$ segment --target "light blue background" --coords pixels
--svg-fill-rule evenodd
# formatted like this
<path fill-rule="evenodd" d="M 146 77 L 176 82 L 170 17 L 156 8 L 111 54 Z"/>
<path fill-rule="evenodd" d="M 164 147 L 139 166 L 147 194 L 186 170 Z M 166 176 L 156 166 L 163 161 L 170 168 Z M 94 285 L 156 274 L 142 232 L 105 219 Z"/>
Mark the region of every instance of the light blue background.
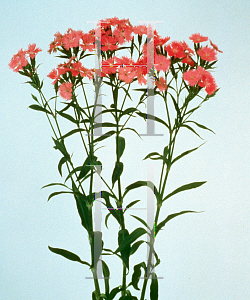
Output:
<path fill-rule="evenodd" d="M 43 185 L 61 180 L 57 170 L 59 155 L 53 148 L 52 133 L 43 114 L 26 108 L 33 103 L 30 94 L 35 92 L 30 86 L 22 84 L 26 79 L 9 70 L 7 65 L 13 55 L 21 48 L 26 48 L 29 43 L 35 43 L 44 50 L 37 58 L 41 63 L 40 74 L 43 79 L 60 61 L 46 52 L 55 32 L 65 33 L 69 27 L 87 32 L 94 26 L 86 21 L 95 21 L 109 17 L 129 18 L 134 26 L 140 21 L 164 21 L 155 25 L 160 36 L 170 36 L 172 40 L 186 40 L 193 33 L 199 32 L 209 37 L 225 53 L 219 54 L 215 78 L 220 90 L 216 97 L 205 103 L 193 119 L 216 131 L 216 135 L 206 131 L 200 132 L 207 143 L 176 166 L 170 173 L 168 192 L 187 182 L 208 180 L 206 184 L 198 189 L 177 195 L 167 202 L 161 211 L 160 220 L 170 213 L 188 209 L 206 212 L 195 215 L 185 215 L 175 219 L 159 234 L 154 247 L 162 261 L 156 270 L 158 276 L 165 277 L 160 281 L 160 300 L 248 300 L 250 295 L 249 276 L 250 271 L 249 170 L 249 112 L 249 77 L 250 1 L 220 1 L 216 0 L 170 1 L 63 1 L 4 1 L 0 0 L 0 51 L 1 55 L 0 82 L 1 89 L 0 134 L 1 171 L 0 180 L 0 300 L 72 300 L 89 299 L 94 286 L 92 281 L 84 278 L 92 275 L 87 267 L 67 260 L 50 252 L 46 246 L 64 248 L 76 253 L 85 261 L 90 259 L 86 232 L 82 230 L 73 199 L 66 196 L 56 197 L 47 203 L 47 197 L 54 189 L 40 189 Z M 134 135 L 128 134 L 127 152 L 123 157 L 125 166 L 123 187 L 139 179 L 146 180 L 146 162 L 137 167 L 136 162 L 152 151 L 161 151 L 164 144 L 163 138 L 145 138 L 143 143 Z M 177 141 L 176 154 L 199 145 L 201 141 L 184 130 Z M 120 284 L 121 263 L 115 258 L 108 260 L 111 270 L 111 288 Z M 109 231 L 105 231 L 105 247 L 116 248 L 117 224 L 110 219 Z M 113 166 L 114 150 L 110 153 L 105 150 L 101 160 L 106 162 L 103 173 L 110 176 Z M 130 260 L 132 265 L 146 259 L 146 250 L 141 249 L 137 256 Z M 54 96 L 48 77 L 44 82 L 47 96 Z M 140 224 L 129 217 L 127 223 L 130 231 Z M 141 198 L 146 195 L 145 188 L 141 188 L 136 195 Z M 155 179 L 157 183 L 159 168 L 155 168 Z M 105 154 L 112 158 L 110 165 L 105 158 Z M 146 219 L 144 212 L 140 215 Z"/>

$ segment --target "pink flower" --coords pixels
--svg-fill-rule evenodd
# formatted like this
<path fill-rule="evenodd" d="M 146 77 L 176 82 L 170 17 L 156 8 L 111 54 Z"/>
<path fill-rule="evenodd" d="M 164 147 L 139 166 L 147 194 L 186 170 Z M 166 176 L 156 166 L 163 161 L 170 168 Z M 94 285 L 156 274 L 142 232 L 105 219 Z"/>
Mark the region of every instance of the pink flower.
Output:
<path fill-rule="evenodd" d="M 133 31 L 135 34 L 139 34 L 141 37 L 143 34 L 147 35 L 147 26 L 143 25 L 140 25 L 133 27 Z"/>
<path fill-rule="evenodd" d="M 117 44 L 116 46 L 117 39 L 113 37 L 108 36 L 104 36 L 103 38 L 102 36 L 102 42 L 101 40 L 102 44 L 101 49 L 102 51 L 106 51 L 111 50 L 109 51 L 117 50 L 119 48 Z"/>
<path fill-rule="evenodd" d="M 161 92 L 162 91 L 163 91 L 167 89 L 166 80 L 162 77 L 160 77 L 158 82 L 156 79 L 155 84 Z"/>
<path fill-rule="evenodd" d="M 189 38 L 191 40 L 195 43 L 198 43 L 203 42 L 208 40 L 208 37 L 203 36 L 199 33 L 194 33 L 196 34 L 192 34 Z"/>
<path fill-rule="evenodd" d="M 169 68 L 171 63 L 169 59 L 166 57 L 162 55 L 156 55 L 155 60 L 155 67 L 156 71 L 161 71 L 161 70 L 165 72 L 168 71 Z"/>
<path fill-rule="evenodd" d="M 72 30 L 70 27 L 67 32 L 63 37 L 62 41 L 63 45 L 66 50 L 69 50 L 71 48 L 80 46 L 79 45 L 79 41 L 81 37 L 80 32 Z"/>
<path fill-rule="evenodd" d="M 111 58 L 107 60 L 102 61 L 102 68 L 103 76 L 105 76 L 105 74 L 112 74 L 116 73 L 117 69 L 118 66 L 114 63 L 115 57 Z"/>
<path fill-rule="evenodd" d="M 193 67 L 195 64 L 191 57 L 188 55 L 182 60 L 182 63 L 185 63 Z"/>
<path fill-rule="evenodd" d="M 208 95 L 211 95 L 216 91 L 217 87 L 217 86 L 213 77 L 210 72 L 206 71 L 204 68 L 200 67 L 198 67 L 197 70 L 193 69 L 192 69 L 188 71 L 183 74 L 183 79 L 188 82 L 190 86 L 194 86 L 198 84 L 200 87 L 204 87 Z"/>
<path fill-rule="evenodd" d="M 34 59 L 37 53 L 43 50 L 39 49 L 41 48 L 36 48 L 36 44 L 35 43 L 31 45 L 29 43 L 28 50 L 26 52 L 32 60 L 33 59 Z"/>
<path fill-rule="evenodd" d="M 190 86 L 194 86 L 199 82 L 197 81 L 201 80 L 202 76 L 197 70 L 193 69 L 192 69 L 188 71 L 183 74 L 183 79 L 188 82 Z"/>
<path fill-rule="evenodd" d="M 186 57 L 185 50 L 185 49 L 182 43 L 180 42 L 173 41 L 172 43 L 166 46 L 165 45 L 165 50 L 167 51 L 169 56 L 172 56 L 178 58 L 182 58 Z"/>
<path fill-rule="evenodd" d="M 73 84 L 71 83 L 66 82 L 62 84 L 59 88 L 59 92 L 62 98 L 67 99 L 65 100 L 70 100 L 72 96 L 72 88 Z"/>
<path fill-rule="evenodd" d="M 119 75 L 118 75 L 120 80 L 124 81 L 126 83 L 131 83 L 136 75 L 136 71 L 135 71 L 134 67 L 126 66 L 124 67 L 120 67 L 119 70 Z"/>
<path fill-rule="evenodd" d="M 203 60 L 208 61 L 212 61 L 217 60 L 216 53 L 216 52 L 213 48 L 207 47 L 203 47 L 197 51 L 197 53 Z"/>
<path fill-rule="evenodd" d="M 26 51 L 24 51 L 21 49 L 20 49 L 17 54 L 14 55 L 11 60 L 9 64 L 9 66 L 14 72 L 18 72 L 19 70 L 23 70 L 23 67 L 27 65 L 28 63 L 28 59 L 27 61 L 25 54 L 26 56 Z"/>

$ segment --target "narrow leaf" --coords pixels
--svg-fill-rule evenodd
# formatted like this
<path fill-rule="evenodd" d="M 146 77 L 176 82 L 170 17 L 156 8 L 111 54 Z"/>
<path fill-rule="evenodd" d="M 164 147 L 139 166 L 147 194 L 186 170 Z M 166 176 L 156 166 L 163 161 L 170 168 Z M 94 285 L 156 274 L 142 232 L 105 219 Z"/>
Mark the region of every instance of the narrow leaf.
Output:
<path fill-rule="evenodd" d="M 115 167 L 113 171 L 112 178 L 112 188 L 113 188 L 115 183 L 120 177 L 123 171 L 123 163 L 121 162 L 116 162 Z"/>
<path fill-rule="evenodd" d="M 184 124 L 181 124 L 180 127 L 185 127 L 194 133 L 200 138 L 203 140 L 205 139 L 202 138 L 201 137 L 193 128 L 188 125 Z"/>
<path fill-rule="evenodd" d="M 166 127 L 169 128 L 169 127 L 166 122 L 159 118 L 153 115 L 140 112 L 136 112 L 138 115 L 145 119 L 151 119 L 156 121 L 162 124 Z"/>
<path fill-rule="evenodd" d="M 180 215 L 188 213 L 199 213 L 196 211 L 180 211 L 182 212 L 172 214 L 168 216 L 167 217 L 167 218 L 156 226 L 155 231 L 155 237 L 158 233 L 166 224 L 168 222 L 174 218 Z"/>
<path fill-rule="evenodd" d="M 38 105 L 35 104 L 31 105 L 28 107 L 34 110 L 41 111 L 46 113 L 51 114 L 51 112 L 44 108 Z"/>
<path fill-rule="evenodd" d="M 215 132 L 205 126 L 194 121 L 186 121 L 186 123 L 189 122 L 191 122 L 195 124 L 199 127 L 203 129 L 208 130 L 215 134 Z"/>
<path fill-rule="evenodd" d="M 117 139 L 117 146 L 116 151 L 118 158 L 119 159 L 120 159 L 124 151 L 125 147 L 125 138 L 124 138 L 120 136 L 118 136 Z"/>
<path fill-rule="evenodd" d="M 93 142 L 94 143 L 101 141 L 111 136 L 116 133 L 113 129 L 112 131 L 110 131 L 95 139 Z"/>
<path fill-rule="evenodd" d="M 137 216 L 133 215 L 130 215 L 139 221 L 146 227 L 150 230 L 152 230 L 150 228 L 144 220 Z"/>
<path fill-rule="evenodd" d="M 201 145 L 197 147 L 186 151 L 181 154 L 175 158 L 172 162 L 172 164 L 181 158 L 196 150 L 204 144 L 206 143 L 201 144 Z"/>
<path fill-rule="evenodd" d="M 144 241 L 138 241 L 136 242 L 131 246 L 130 251 L 130 256 L 134 254 L 136 252 L 140 245 L 144 243 Z"/>
<path fill-rule="evenodd" d="M 50 196 L 49 196 L 47 201 L 48 201 L 53 197 L 57 195 L 62 194 L 68 193 L 72 194 L 72 192 L 64 191 L 60 191 L 58 192 L 52 192 L 54 193 L 50 194 Z"/>
<path fill-rule="evenodd" d="M 57 248 L 55 248 L 48 246 L 49 250 L 54 253 L 62 256 L 70 260 L 79 262 L 83 264 L 88 265 L 90 268 L 90 264 L 86 262 L 81 260 L 80 257 L 73 253 L 69 251 L 63 249 Z"/>
<path fill-rule="evenodd" d="M 157 276 L 154 272 L 152 275 L 152 278 L 150 288 L 150 300 L 158 300 L 158 281 Z"/>
<path fill-rule="evenodd" d="M 205 183 L 207 182 L 205 181 L 201 182 L 195 182 L 184 185 L 178 188 L 166 196 L 163 200 L 164 201 L 174 195 L 180 192 L 191 189 L 199 187 Z"/>
<path fill-rule="evenodd" d="M 62 112 L 60 111 L 58 111 L 58 114 L 63 117 L 76 124 L 80 123 L 78 122 L 80 121 L 78 121 L 70 115 Z"/>

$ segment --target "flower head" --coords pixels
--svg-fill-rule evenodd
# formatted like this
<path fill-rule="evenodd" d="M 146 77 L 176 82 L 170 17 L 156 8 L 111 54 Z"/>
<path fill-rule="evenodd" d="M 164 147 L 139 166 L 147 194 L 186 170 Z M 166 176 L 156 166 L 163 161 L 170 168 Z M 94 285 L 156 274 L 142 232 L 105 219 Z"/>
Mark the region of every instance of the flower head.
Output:
<path fill-rule="evenodd" d="M 73 84 L 72 83 L 64 82 L 59 88 L 59 92 L 62 98 L 67 99 L 65 100 L 70 100 L 72 96 L 72 88 Z"/>
<path fill-rule="evenodd" d="M 208 47 L 203 47 L 197 51 L 197 53 L 203 60 L 208 61 L 213 61 L 217 59 L 216 55 L 216 51 L 212 48 Z"/>
<path fill-rule="evenodd" d="M 208 37 L 203 36 L 199 33 L 194 33 L 196 34 L 192 34 L 189 38 L 191 40 L 195 43 L 198 43 L 203 42 L 208 40 Z"/>
<path fill-rule="evenodd" d="M 39 49 L 41 48 L 36 48 L 36 44 L 34 43 L 35 44 L 30 45 L 32 44 L 29 44 L 28 49 L 26 52 L 32 60 L 33 59 L 34 59 L 37 53 L 43 50 Z"/>
<path fill-rule="evenodd" d="M 162 91 L 163 91 L 167 89 L 167 87 L 166 80 L 162 77 L 160 77 L 158 82 L 156 79 L 155 84 L 161 92 Z"/>
<path fill-rule="evenodd" d="M 20 49 L 17 54 L 14 55 L 11 60 L 9 64 L 9 67 L 15 72 L 19 72 L 17 71 L 24 69 L 22 68 L 28 64 L 28 61 L 25 56 L 27 52 Z"/>

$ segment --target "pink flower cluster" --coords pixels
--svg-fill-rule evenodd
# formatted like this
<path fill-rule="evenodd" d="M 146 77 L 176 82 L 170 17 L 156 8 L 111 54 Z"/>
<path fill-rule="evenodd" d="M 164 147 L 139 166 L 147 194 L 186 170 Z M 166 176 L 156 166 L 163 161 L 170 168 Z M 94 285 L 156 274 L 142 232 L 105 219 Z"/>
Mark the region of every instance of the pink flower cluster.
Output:
<path fill-rule="evenodd" d="M 101 33 L 101 53 L 102 57 L 101 70 L 89 69 L 84 67 L 80 61 L 84 56 L 86 51 L 94 52 L 96 45 L 96 33 L 94 29 L 86 33 L 80 30 L 76 31 L 70 28 L 63 34 L 58 32 L 54 35 L 54 39 L 49 48 L 48 53 L 60 51 L 68 61 L 59 65 L 50 72 L 47 76 L 53 80 L 53 84 L 60 83 L 59 91 L 61 96 L 68 100 L 71 99 L 72 88 L 71 77 L 86 77 L 91 81 L 94 77 L 95 73 L 103 77 L 108 77 L 114 74 L 118 73 L 118 79 L 128 84 L 136 80 L 141 85 L 147 83 L 146 76 L 149 70 L 153 67 L 157 74 L 155 72 L 155 85 L 161 92 L 168 88 L 165 77 L 159 76 L 160 71 L 167 74 L 175 63 L 181 64 L 186 71 L 183 75 L 184 80 L 188 82 L 190 86 L 197 86 L 204 87 L 206 92 L 210 95 L 217 89 L 214 78 L 207 70 L 209 66 L 208 62 L 212 62 L 217 60 L 217 52 L 223 52 L 218 47 L 209 40 L 211 47 L 205 46 L 200 46 L 200 43 L 208 41 L 208 37 L 203 36 L 199 33 L 192 34 L 189 39 L 193 41 L 195 51 L 191 49 L 185 41 L 180 42 L 176 41 L 166 44 L 170 39 L 170 37 L 162 37 L 154 30 L 150 27 L 144 25 L 132 26 L 129 19 L 119 19 L 116 17 L 99 21 L 97 30 Z M 138 40 L 141 46 L 142 35 L 151 39 L 142 43 L 142 49 L 137 60 L 123 56 L 121 58 L 117 57 L 115 51 L 120 49 L 125 42 L 131 42 L 134 38 L 133 34 L 138 35 Z M 36 44 L 31 44 L 27 51 L 20 50 L 12 59 L 9 65 L 16 73 L 28 64 L 27 54 L 32 60 L 41 49 L 36 48 Z M 194 57 L 195 53 L 201 60 L 201 64 L 204 68 L 199 65 L 199 60 L 195 61 Z"/>
<path fill-rule="evenodd" d="M 205 69 L 201 67 L 197 67 L 197 69 L 192 69 L 184 73 L 183 78 L 184 80 L 188 82 L 190 86 L 196 86 L 197 84 L 199 85 L 197 86 L 204 87 L 208 95 L 211 95 L 216 91 L 217 87 L 217 86 L 213 77 L 210 72 L 206 71 Z"/>
<path fill-rule="evenodd" d="M 25 50 L 20 49 L 17 54 L 14 55 L 11 60 L 9 64 L 9 66 L 14 72 L 18 72 L 19 70 L 23 70 L 23 66 L 24 68 L 28 63 L 27 56 L 28 56 L 32 59 L 34 59 L 37 53 L 43 50 L 39 49 L 41 48 L 36 48 L 36 44 L 31 44 L 33 45 L 29 45 L 27 50 L 23 51 Z"/>

